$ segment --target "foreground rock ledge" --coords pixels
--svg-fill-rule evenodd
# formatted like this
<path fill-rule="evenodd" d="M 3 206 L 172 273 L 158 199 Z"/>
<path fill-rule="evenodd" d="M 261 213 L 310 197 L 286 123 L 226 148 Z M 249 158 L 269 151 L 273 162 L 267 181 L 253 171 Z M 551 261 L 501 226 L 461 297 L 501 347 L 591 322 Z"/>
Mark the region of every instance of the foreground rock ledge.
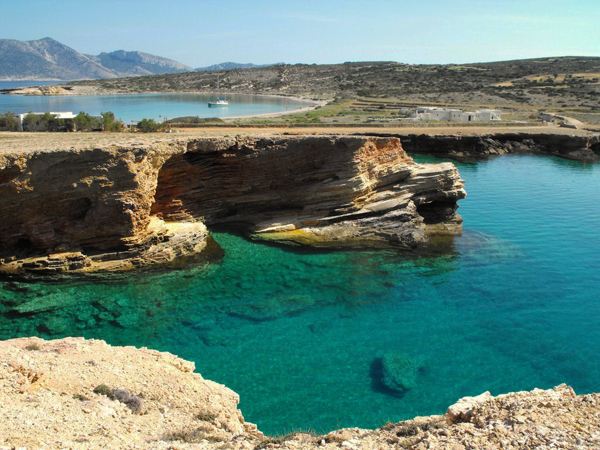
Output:
<path fill-rule="evenodd" d="M 322 436 L 297 433 L 281 438 L 264 437 L 252 424 L 246 423 L 237 407 L 239 397 L 226 387 L 204 379 L 194 371 L 194 364 L 167 353 L 129 347 L 111 347 L 103 341 L 75 338 L 47 341 L 37 338 L 23 338 L 0 342 L 0 400 L 3 408 L 0 417 L 0 448 L 55 449 L 238 449 L 269 448 L 296 449 L 515 449 L 600 449 L 600 394 L 576 396 L 570 387 L 562 384 L 554 389 L 512 393 L 493 397 L 486 393 L 476 397 L 466 397 L 450 407 L 446 415 L 422 417 L 372 430 L 354 428 L 338 430 Z M 142 400 L 137 409 L 131 408 L 127 403 L 94 390 L 99 385 L 128 391 Z"/>
<path fill-rule="evenodd" d="M 205 225 L 240 225 L 254 238 L 321 247 L 357 247 L 413 249 L 427 243 L 430 235 L 456 235 L 462 232 L 462 218 L 456 213 L 458 201 L 466 196 L 459 173 L 453 163 L 417 164 L 405 153 L 398 138 L 335 136 L 302 136 L 269 138 L 202 138 L 172 139 L 143 144 L 125 143 L 97 148 L 2 152 L 0 158 L 0 272 L 11 273 L 36 272 L 41 273 L 112 271 L 165 263 L 204 251 L 209 235 Z"/>

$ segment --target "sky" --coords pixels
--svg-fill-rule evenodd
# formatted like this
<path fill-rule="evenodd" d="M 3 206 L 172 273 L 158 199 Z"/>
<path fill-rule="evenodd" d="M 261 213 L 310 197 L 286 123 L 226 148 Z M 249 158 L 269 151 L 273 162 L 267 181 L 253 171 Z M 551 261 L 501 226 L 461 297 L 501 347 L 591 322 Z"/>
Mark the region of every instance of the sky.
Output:
<path fill-rule="evenodd" d="M 0 0 L 0 39 L 32 40 L 50 37 L 82 53 L 95 54 L 117 50 L 137 50 L 173 59 L 194 68 L 227 61 L 261 64 L 280 62 L 293 63 L 341 63 L 347 61 L 395 61 L 407 63 L 468 63 L 552 56 L 600 56 L 600 0 L 395 0 L 278 0 L 119 0 L 59 0 Z"/>

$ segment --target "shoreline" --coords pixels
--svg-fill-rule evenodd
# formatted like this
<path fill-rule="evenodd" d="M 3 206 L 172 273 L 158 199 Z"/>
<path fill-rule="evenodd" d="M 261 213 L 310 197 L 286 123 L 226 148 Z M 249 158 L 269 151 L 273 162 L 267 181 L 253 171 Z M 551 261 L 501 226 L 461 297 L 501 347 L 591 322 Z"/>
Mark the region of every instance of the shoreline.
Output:
<path fill-rule="evenodd" d="M 11 92 L 14 91 L 41 88 L 54 88 L 62 85 L 42 85 L 38 86 L 31 86 L 19 87 L 12 89 L 8 88 L 9 92 L 2 91 L 0 95 L 12 95 L 26 97 L 88 97 L 140 95 L 203 95 L 214 94 L 213 92 L 201 91 L 154 92 L 116 93 L 85 93 L 68 91 L 66 92 L 46 94 L 32 94 Z M 292 114 L 307 112 L 326 105 L 332 100 L 322 100 L 291 95 L 245 93 L 231 92 L 218 95 L 244 95 L 285 99 L 305 104 L 310 103 L 310 104 L 296 109 L 269 113 L 263 113 L 223 117 L 222 120 L 235 120 L 259 117 L 279 117 Z M 39 89 L 40 93 L 43 90 Z"/>
<path fill-rule="evenodd" d="M 578 394 L 569 386 L 562 384 L 550 389 L 537 389 L 491 395 L 489 391 L 473 397 L 461 397 L 442 414 L 421 416 L 398 422 L 389 422 L 378 429 L 344 428 L 322 433 L 299 431 L 277 437 L 266 436 L 257 425 L 246 421 L 239 406 L 239 395 L 227 387 L 202 377 L 194 363 L 173 354 L 150 349 L 111 345 L 102 340 L 69 337 L 48 341 L 35 336 L 0 341 L 0 351 L 4 364 L 0 365 L 0 394 L 5 412 L 0 419 L 0 424 L 5 432 L 0 438 L 0 444 L 8 448 L 139 449 L 222 449 L 243 450 L 265 448 L 285 450 L 393 449 L 432 450 L 478 448 L 564 448 L 597 449 L 600 441 L 597 431 L 600 421 L 600 393 Z"/>
<path fill-rule="evenodd" d="M 130 92 L 101 92 L 104 91 L 111 91 L 102 89 L 83 87 L 82 92 L 78 90 L 78 86 L 71 87 L 64 92 L 43 94 L 25 93 L 11 92 L 14 91 L 25 91 L 40 88 L 48 89 L 58 87 L 63 87 L 65 83 L 70 83 L 70 81 L 58 84 L 48 85 L 25 86 L 5 89 L 2 91 L 8 91 L 0 95 L 11 95 L 49 97 L 86 96 L 113 96 L 136 95 L 174 95 L 197 94 L 215 94 L 214 91 L 195 90 L 189 91 L 168 91 L 170 92 L 158 91 Z M 223 91 L 218 95 L 248 95 L 266 97 L 283 98 L 296 101 L 321 103 L 322 102 L 329 103 L 332 99 L 326 100 L 309 97 L 304 97 L 297 95 L 275 94 L 269 94 L 250 92 L 229 92 Z"/>
<path fill-rule="evenodd" d="M 279 117 L 293 114 L 302 113 L 314 110 L 319 107 L 325 106 L 329 102 L 325 101 L 313 101 L 318 104 L 311 106 L 307 106 L 299 109 L 289 110 L 271 113 L 263 113 L 248 115 L 236 116 L 232 116 L 221 119 L 225 121 L 229 120 L 233 120 L 253 118 L 258 118 Z"/>

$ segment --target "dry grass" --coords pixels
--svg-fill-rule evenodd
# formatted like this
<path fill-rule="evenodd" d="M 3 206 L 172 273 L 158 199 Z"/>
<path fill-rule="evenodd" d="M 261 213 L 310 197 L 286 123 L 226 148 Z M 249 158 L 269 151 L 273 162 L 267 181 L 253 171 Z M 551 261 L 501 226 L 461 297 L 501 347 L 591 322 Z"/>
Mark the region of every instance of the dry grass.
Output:
<path fill-rule="evenodd" d="M 465 135 L 514 132 L 521 133 L 567 134 L 588 135 L 587 131 L 552 127 L 530 126 L 466 126 L 459 124 L 453 126 L 443 123 L 433 126 L 405 126 L 367 127 L 340 126 L 291 128 L 277 125 L 253 128 L 249 127 L 240 128 L 235 126 L 209 127 L 179 130 L 177 134 L 153 133 L 144 134 L 114 133 L 22 133 L 0 132 L 0 155 L 26 153 L 37 151 L 74 151 L 115 146 L 149 146 L 159 142 L 172 142 L 182 140 L 205 138 L 233 138 L 238 136 L 252 138 L 283 136 L 377 134 L 429 134 L 433 135 L 450 134 L 460 134 Z"/>

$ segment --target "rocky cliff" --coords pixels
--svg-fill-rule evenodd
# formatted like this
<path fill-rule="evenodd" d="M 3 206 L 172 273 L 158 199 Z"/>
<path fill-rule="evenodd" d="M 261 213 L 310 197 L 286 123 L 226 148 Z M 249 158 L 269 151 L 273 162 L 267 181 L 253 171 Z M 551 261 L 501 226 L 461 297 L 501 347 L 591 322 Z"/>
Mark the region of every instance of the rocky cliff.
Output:
<path fill-rule="evenodd" d="M 33 338 L 0 342 L 0 396 L 3 404 L 0 422 L 0 448 L 40 448 L 105 449 L 136 448 L 172 448 L 173 442 L 188 439 L 222 442 L 232 441 L 240 435 L 250 440 L 261 436 L 254 425 L 246 423 L 238 408 L 239 396 L 224 386 L 204 379 L 194 371 L 194 364 L 167 353 L 131 347 L 110 347 L 103 341 L 69 338 L 49 342 Z"/>
<path fill-rule="evenodd" d="M 478 158 L 515 153 L 542 153 L 580 161 L 598 161 L 600 152 L 600 135 L 579 135 L 536 133 L 499 133 L 479 135 L 465 135 L 461 134 L 447 135 L 438 135 L 414 134 L 401 136 L 402 144 L 406 151 L 413 153 L 421 153 L 442 155 L 457 158 L 473 157 Z M 391 134 L 381 136 L 396 136 Z"/>
<path fill-rule="evenodd" d="M 210 242 L 205 225 L 241 225 L 253 237 L 290 243 L 332 247 L 390 247 L 412 249 L 426 243 L 431 234 L 459 234 L 462 220 L 456 212 L 458 200 L 465 197 L 462 180 L 453 164 L 417 164 L 406 154 L 397 138 L 342 137 L 322 136 L 263 138 L 196 138 L 163 140 L 148 144 L 134 144 L 134 135 L 128 142 L 97 148 L 43 151 L 4 151 L 0 156 L 0 207 L 3 217 L 0 228 L 0 270 L 7 272 L 39 271 L 52 273 L 65 271 L 117 270 L 168 261 L 201 252 Z"/>
<path fill-rule="evenodd" d="M 334 431 L 325 435 L 295 433 L 279 438 L 267 438 L 252 424 L 247 423 L 238 409 L 238 396 L 226 387 L 204 379 L 194 371 L 194 364 L 167 353 L 129 347 L 112 347 L 101 341 L 70 338 L 54 341 L 45 341 L 38 338 L 24 338 L 0 342 L 0 400 L 3 404 L 0 419 L 0 448 L 141 449 L 313 449 L 334 450 L 372 449 L 453 450 L 478 449 L 596 449 L 600 447 L 600 394 L 578 395 L 569 387 L 562 385 L 550 390 L 510 393 L 493 398 L 488 392 L 475 397 L 466 397 L 449 407 L 445 415 L 422 417 L 399 423 L 390 423 L 377 430 L 353 428 Z"/>

